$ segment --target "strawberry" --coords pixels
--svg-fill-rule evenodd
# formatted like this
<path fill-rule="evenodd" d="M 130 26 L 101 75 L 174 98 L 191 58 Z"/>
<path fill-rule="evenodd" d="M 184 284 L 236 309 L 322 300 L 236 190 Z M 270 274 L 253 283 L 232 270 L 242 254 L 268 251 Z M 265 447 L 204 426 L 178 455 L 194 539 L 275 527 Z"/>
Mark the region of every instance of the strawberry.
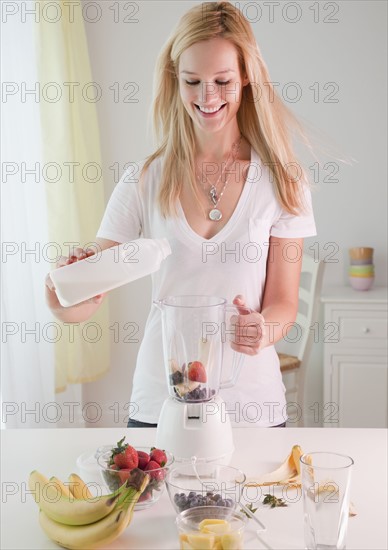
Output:
<path fill-rule="evenodd" d="M 194 361 L 188 364 L 188 379 L 191 381 L 203 382 L 204 384 L 207 380 L 206 371 L 204 365 L 199 361 Z"/>
<path fill-rule="evenodd" d="M 167 462 L 167 457 L 164 451 L 163 450 L 152 447 L 151 450 L 150 456 L 150 460 L 153 461 L 157 462 L 159 466 L 164 467 Z"/>
<path fill-rule="evenodd" d="M 131 469 L 122 469 L 118 470 L 118 475 L 120 480 L 120 484 L 123 485 L 128 479 L 130 475 L 131 471 Z"/>
<path fill-rule="evenodd" d="M 165 472 L 156 461 L 151 460 L 146 466 L 144 469 L 144 471 L 149 473 L 151 479 L 154 479 L 158 481 L 163 481 L 165 477 Z"/>
<path fill-rule="evenodd" d="M 110 465 L 114 464 L 120 469 L 132 469 L 138 467 L 139 457 L 135 448 L 127 444 L 123 444 L 125 436 L 117 443 L 117 448 L 112 449 L 112 455 L 110 461 Z"/>
<path fill-rule="evenodd" d="M 148 453 L 141 451 L 137 451 L 138 457 L 138 467 L 143 470 L 144 470 L 145 466 L 149 463 L 150 459 L 150 455 Z"/>
<path fill-rule="evenodd" d="M 121 469 L 128 469 L 130 470 L 134 468 L 138 467 L 139 458 L 136 449 L 133 447 L 128 445 L 123 452 L 119 453 L 114 456 L 114 461 L 117 466 Z"/>
<path fill-rule="evenodd" d="M 143 502 L 148 500 L 152 498 L 152 491 L 147 491 L 149 492 L 143 492 L 139 498 L 138 502 Z"/>

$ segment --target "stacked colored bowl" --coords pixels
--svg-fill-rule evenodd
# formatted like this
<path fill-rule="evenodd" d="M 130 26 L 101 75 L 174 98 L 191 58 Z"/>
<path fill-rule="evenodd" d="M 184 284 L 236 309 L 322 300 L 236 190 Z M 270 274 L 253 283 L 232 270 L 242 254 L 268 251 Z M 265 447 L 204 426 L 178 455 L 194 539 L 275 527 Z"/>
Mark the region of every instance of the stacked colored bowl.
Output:
<path fill-rule="evenodd" d="M 349 273 L 349 280 L 352 287 L 357 290 L 369 290 L 373 283 L 374 279 L 373 248 L 367 247 L 357 247 L 349 249 L 350 262 Z"/>

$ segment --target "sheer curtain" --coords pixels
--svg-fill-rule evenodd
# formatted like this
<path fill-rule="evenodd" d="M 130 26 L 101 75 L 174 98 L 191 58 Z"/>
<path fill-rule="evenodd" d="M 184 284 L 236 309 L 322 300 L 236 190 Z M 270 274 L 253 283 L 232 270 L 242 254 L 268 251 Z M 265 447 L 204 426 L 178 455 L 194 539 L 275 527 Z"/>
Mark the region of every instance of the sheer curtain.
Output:
<path fill-rule="evenodd" d="M 93 94 L 98 88 L 93 81 L 81 3 L 74 3 L 72 11 L 65 9 L 65 3 L 57 2 L 60 17 L 53 19 L 52 15 L 53 0 L 40 0 L 39 4 L 43 14 L 36 28 L 36 41 L 38 77 L 45 94 L 40 106 L 42 138 L 42 154 L 44 165 L 50 167 L 46 172 L 47 218 L 49 239 L 56 243 L 64 256 L 69 256 L 70 243 L 77 243 L 80 247 L 92 246 L 102 217 L 105 205 L 97 112 L 97 100 Z M 78 384 L 93 381 L 104 376 L 109 367 L 109 333 L 108 304 L 106 299 L 90 321 L 73 325 L 61 324 L 62 333 L 55 346 L 55 385 L 57 393 L 65 391 L 69 384 Z"/>
<path fill-rule="evenodd" d="M 53 366 L 55 331 L 56 327 L 44 302 L 44 276 L 50 269 L 50 257 L 55 255 L 55 250 L 48 245 L 45 186 L 42 176 L 42 158 L 38 82 L 34 43 L 34 20 L 22 22 L 21 16 L 8 18 L 2 25 L 2 66 L 3 86 L 2 109 L 2 190 L 1 213 L 2 235 L 2 363 L 1 378 L 2 428 L 56 427 L 58 414 L 54 391 L 54 373 Z"/>
<path fill-rule="evenodd" d="M 82 169 L 89 163 L 101 168 L 98 127 L 96 105 L 79 99 L 69 100 L 65 83 L 93 82 L 80 4 L 73 10 L 74 19 L 66 18 L 66 9 L 56 23 L 43 16 L 55 3 L 61 9 L 61 1 L 23 2 L 23 8 L 3 18 L 2 51 L 8 52 L 3 56 L 2 141 L 2 380 L 1 388 L 2 427 L 13 428 L 83 426 L 82 383 L 102 377 L 109 367 L 108 320 L 108 303 L 103 304 L 91 323 L 101 333 L 96 340 L 90 333 L 85 337 L 84 324 L 70 325 L 61 323 L 53 318 L 44 301 L 44 276 L 54 267 L 59 255 L 68 255 L 68 242 L 79 242 L 81 246 L 93 240 L 104 208 L 103 180 L 92 177 L 86 182 Z M 73 178 L 68 169 L 69 165 L 81 167 Z M 63 91 L 61 97 L 53 102 L 52 95 L 58 89 Z"/>

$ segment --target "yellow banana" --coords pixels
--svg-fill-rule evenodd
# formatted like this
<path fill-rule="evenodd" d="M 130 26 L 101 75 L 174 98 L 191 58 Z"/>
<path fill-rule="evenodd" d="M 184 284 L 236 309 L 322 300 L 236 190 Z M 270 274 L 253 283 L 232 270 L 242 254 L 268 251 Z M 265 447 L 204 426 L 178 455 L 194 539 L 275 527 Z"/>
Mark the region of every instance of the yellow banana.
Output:
<path fill-rule="evenodd" d="M 292 455 L 297 475 L 300 476 L 301 472 L 300 463 L 300 459 L 303 454 L 303 452 L 300 446 L 295 444 L 292 448 Z"/>
<path fill-rule="evenodd" d="M 291 451 L 282 464 L 275 470 L 269 473 L 263 475 L 256 479 L 247 479 L 245 486 L 251 486 L 286 485 L 292 485 L 295 487 L 301 486 L 300 457 L 302 456 L 303 452 L 299 445 L 294 445 Z"/>
<path fill-rule="evenodd" d="M 56 477 L 54 476 L 50 478 L 49 483 L 51 483 L 57 488 L 58 492 L 58 494 L 70 500 L 72 496 L 72 494 L 69 488 L 70 487 L 65 486 L 63 482 Z"/>
<path fill-rule="evenodd" d="M 59 493 L 57 483 L 49 481 L 44 475 L 37 471 L 33 471 L 30 475 L 29 480 L 29 488 L 33 493 L 35 501 L 48 517 L 58 522 L 69 525 L 85 525 L 97 521 L 106 516 L 113 510 L 121 493 L 125 489 L 125 484 L 121 486 L 118 490 L 108 495 L 97 496 L 92 499 L 76 499 L 72 496 L 68 498 Z"/>
<path fill-rule="evenodd" d="M 73 473 L 68 477 L 69 483 L 69 488 L 75 499 L 94 499 L 93 495 L 88 488 L 86 484 L 77 474 Z"/>
<path fill-rule="evenodd" d="M 79 550 L 92 549 L 107 545 L 118 537 L 126 528 L 129 524 L 132 517 L 135 504 L 149 482 L 149 475 L 138 469 L 131 471 L 131 475 L 127 483 L 123 485 L 124 489 L 120 495 L 115 507 L 109 514 L 100 520 L 88 525 L 66 525 L 55 521 L 51 518 L 42 510 L 40 510 L 39 518 L 40 524 L 47 536 L 61 546 L 73 550 Z"/>

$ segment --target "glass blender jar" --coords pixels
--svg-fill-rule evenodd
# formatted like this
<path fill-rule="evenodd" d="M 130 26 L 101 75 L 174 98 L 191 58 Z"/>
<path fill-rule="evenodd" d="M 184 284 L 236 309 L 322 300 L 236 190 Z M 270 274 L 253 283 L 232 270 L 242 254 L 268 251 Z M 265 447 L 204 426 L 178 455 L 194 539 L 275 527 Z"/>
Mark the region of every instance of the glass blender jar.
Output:
<path fill-rule="evenodd" d="M 169 396 L 163 404 L 158 423 L 156 445 L 173 453 L 176 459 L 190 459 L 194 456 L 198 459 L 228 463 L 234 449 L 231 425 L 225 404 L 219 395 L 219 389 L 231 387 L 236 383 L 242 366 L 243 355 L 230 349 L 229 338 L 234 331 L 228 320 L 228 314 L 239 314 L 237 307 L 227 304 L 226 299 L 220 297 L 187 295 L 185 296 L 169 296 L 153 303 L 161 310 L 164 362 Z M 230 373 L 226 379 L 222 378 L 226 356 Z"/>

